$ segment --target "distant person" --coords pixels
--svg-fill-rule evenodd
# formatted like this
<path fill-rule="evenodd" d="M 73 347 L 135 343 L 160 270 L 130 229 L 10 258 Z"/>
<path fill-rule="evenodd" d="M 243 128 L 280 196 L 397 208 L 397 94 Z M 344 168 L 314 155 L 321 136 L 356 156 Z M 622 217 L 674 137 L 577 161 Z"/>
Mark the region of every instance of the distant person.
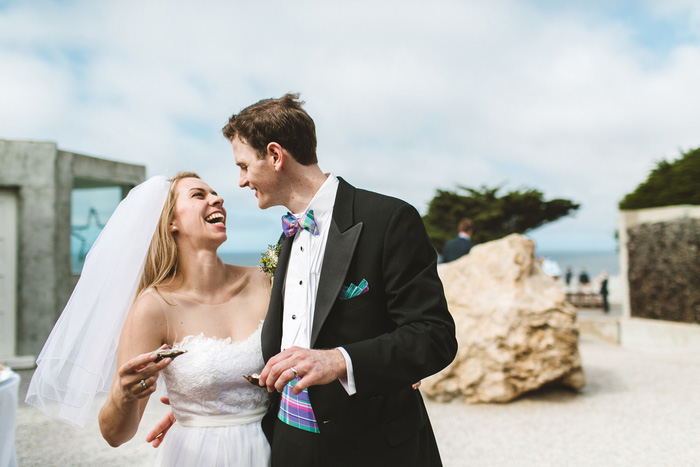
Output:
<path fill-rule="evenodd" d="M 582 269 L 579 275 L 579 281 L 580 285 L 585 286 L 589 284 L 590 284 L 590 279 L 584 267 Z"/>
<path fill-rule="evenodd" d="M 571 282 L 573 276 L 573 272 L 571 267 L 567 267 L 567 269 L 565 275 L 565 282 L 567 286 L 569 286 Z"/>
<path fill-rule="evenodd" d="M 458 223 L 458 236 L 455 238 L 447 242 L 443 250 L 443 262 L 451 262 L 469 253 L 473 245 L 471 238 L 473 231 L 473 224 L 471 219 L 465 218 Z"/>
<path fill-rule="evenodd" d="M 606 271 L 602 271 L 601 276 L 601 281 L 600 294 L 602 298 L 604 312 L 609 313 L 608 292 L 608 275 Z"/>

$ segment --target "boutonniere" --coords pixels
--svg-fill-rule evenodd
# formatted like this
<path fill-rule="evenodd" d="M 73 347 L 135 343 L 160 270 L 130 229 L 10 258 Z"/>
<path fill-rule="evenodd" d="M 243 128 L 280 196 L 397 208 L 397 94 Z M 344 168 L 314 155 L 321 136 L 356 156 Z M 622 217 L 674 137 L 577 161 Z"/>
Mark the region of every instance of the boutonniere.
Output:
<path fill-rule="evenodd" d="M 277 243 L 279 244 L 269 245 L 267 251 L 261 254 L 260 266 L 262 271 L 268 274 L 272 277 L 274 277 L 275 271 L 278 263 L 279 255 L 281 248 L 281 244 Z"/>

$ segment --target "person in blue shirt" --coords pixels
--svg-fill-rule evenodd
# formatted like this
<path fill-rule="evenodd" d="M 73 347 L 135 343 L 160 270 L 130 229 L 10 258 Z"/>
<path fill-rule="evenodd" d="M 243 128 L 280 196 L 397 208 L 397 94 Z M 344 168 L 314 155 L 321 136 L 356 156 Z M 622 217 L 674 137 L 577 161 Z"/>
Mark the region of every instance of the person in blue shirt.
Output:
<path fill-rule="evenodd" d="M 473 233 L 473 223 L 471 219 L 465 218 L 458 223 L 458 236 L 455 238 L 447 242 L 443 250 L 443 262 L 451 262 L 469 253 L 474 243 L 470 240 Z"/>

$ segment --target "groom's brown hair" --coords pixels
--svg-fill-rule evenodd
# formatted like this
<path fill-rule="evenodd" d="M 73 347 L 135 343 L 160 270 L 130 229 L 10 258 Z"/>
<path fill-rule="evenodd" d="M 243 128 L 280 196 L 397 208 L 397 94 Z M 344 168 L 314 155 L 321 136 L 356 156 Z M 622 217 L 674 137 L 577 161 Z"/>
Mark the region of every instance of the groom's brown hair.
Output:
<path fill-rule="evenodd" d="M 304 103 L 298 93 L 288 93 L 278 99 L 272 98 L 262 100 L 245 108 L 238 113 L 231 116 L 228 122 L 222 129 L 224 136 L 230 141 L 237 137 L 252 147 L 257 153 L 258 159 L 264 159 L 267 155 L 267 145 L 272 142 L 276 142 L 291 154 L 297 162 L 303 165 L 309 165 L 317 163 L 316 147 L 317 143 L 314 122 L 302 107 Z"/>

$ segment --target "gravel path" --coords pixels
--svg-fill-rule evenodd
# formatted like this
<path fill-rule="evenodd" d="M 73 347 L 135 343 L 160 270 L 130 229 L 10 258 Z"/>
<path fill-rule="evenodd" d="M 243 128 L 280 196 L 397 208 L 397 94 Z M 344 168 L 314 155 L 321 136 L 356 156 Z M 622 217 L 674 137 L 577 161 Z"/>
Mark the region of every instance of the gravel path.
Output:
<path fill-rule="evenodd" d="M 674 349 L 635 349 L 623 348 L 583 334 L 579 345 L 587 380 L 586 388 L 578 392 L 557 388 L 542 389 L 509 404 L 469 405 L 457 402 L 442 404 L 426 401 L 445 467 L 479 466 L 700 466 L 700 352 Z M 149 446 L 135 454 L 152 423 L 160 417 L 146 413 L 141 429 L 134 440 L 116 449 L 110 448 L 101 438 L 95 417 L 80 431 L 47 417 L 21 401 L 18 414 L 17 451 L 20 466 L 148 466 L 153 464 L 157 452 Z M 31 371 L 21 371 L 20 397 L 23 402 Z"/>
<path fill-rule="evenodd" d="M 540 390 L 509 404 L 491 404 L 469 405 L 457 403 L 444 404 L 430 403 L 429 409 L 445 466 L 700 466 L 700 353 L 657 349 L 626 349 L 583 334 L 579 345 L 588 384 L 579 392 L 553 388 Z"/>

